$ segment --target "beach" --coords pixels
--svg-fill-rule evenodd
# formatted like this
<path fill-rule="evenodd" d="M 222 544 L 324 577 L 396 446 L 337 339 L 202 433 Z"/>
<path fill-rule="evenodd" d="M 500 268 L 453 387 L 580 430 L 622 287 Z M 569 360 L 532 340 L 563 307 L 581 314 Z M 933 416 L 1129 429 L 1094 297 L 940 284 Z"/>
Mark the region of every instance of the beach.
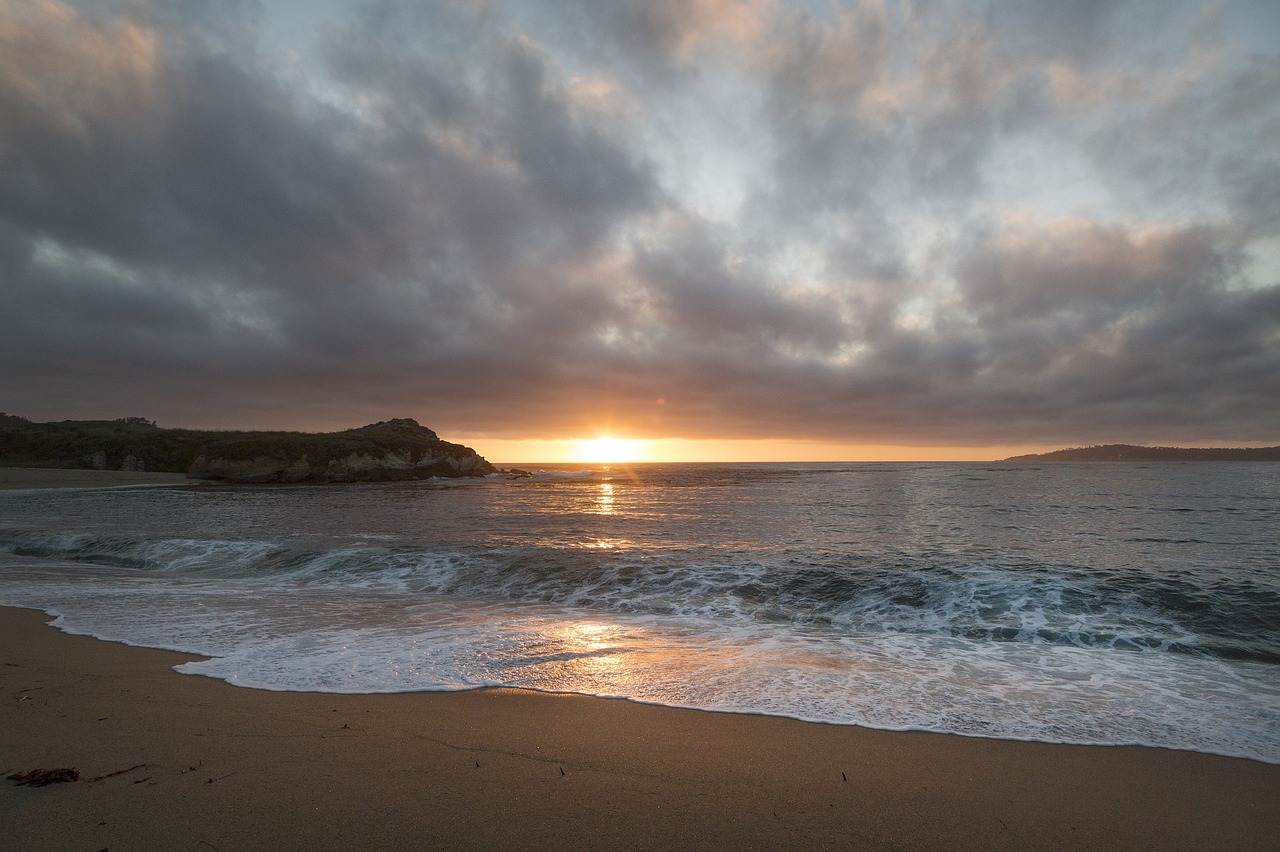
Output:
<path fill-rule="evenodd" d="M 6 773 L 75 767 L 81 780 L 37 788 L 0 784 L 0 849 L 202 849 L 545 848 L 1138 849 L 1274 849 L 1280 840 L 1280 765 L 1165 749 L 1052 745 L 806 723 L 780 718 L 684 710 L 605 699 L 504 690 L 437 693 L 346 695 L 257 691 L 171 671 L 193 657 L 63 634 L 40 612 L 0 608 L 0 765 Z"/>
<path fill-rule="evenodd" d="M 130 486 L 180 485 L 190 482 L 183 473 L 40 468 L 16 468 L 0 467 L 0 490 L 63 488 L 96 488 Z"/>
<path fill-rule="evenodd" d="M 449 490 L 118 490 L 118 486 L 181 484 L 182 475 L 0 469 L 0 487 L 76 489 L 10 496 L 12 520 L 75 534 L 12 532 L 9 595 L 25 582 L 61 610 L 69 625 L 139 642 L 229 655 L 219 668 L 199 668 L 203 657 L 71 635 L 48 625 L 53 617 L 36 609 L 0 608 L 0 772 L 75 768 L 80 780 L 37 788 L 0 781 L 0 850 L 513 848 L 626 849 L 1273 849 L 1280 845 L 1280 764 L 1164 747 L 1070 745 L 807 722 L 776 715 L 718 712 L 529 689 L 415 690 L 407 679 L 436 661 L 442 633 L 427 645 L 410 619 L 445 608 L 453 598 L 363 590 L 331 568 L 332 554 L 348 554 L 352 580 L 403 570 L 377 547 L 352 553 L 344 538 L 313 550 L 325 586 L 271 578 L 271 560 L 294 552 L 265 550 L 235 527 L 302 530 L 308 517 L 408 542 L 427 505 L 447 506 L 432 521 L 490 530 L 528 500 L 545 536 L 556 518 L 583 518 L 574 501 L 610 499 L 598 535 L 616 541 L 608 524 L 636 509 L 625 502 L 641 485 L 570 477 L 532 491 L 504 483 Z M 525 651 L 525 666 L 634 684 L 679 662 L 662 656 L 681 645 L 640 645 L 637 630 L 604 638 L 607 614 L 557 610 L 549 617 L 560 643 Z M 220 677 L 274 684 L 321 682 L 344 671 L 360 681 L 333 681 L 354 694 L 236 687 Z M 975 681 L 964 694 L 989 696 L 993 720 L 1015 692 L 993 693 Z M 958 686 L 920 674 L 917 702 Z M 1099 690 L 1098 715 L 1131 706 L 1108 686 Z M 283 620 L 244 620 L 248 600 L 254 609 L 280 605 Z M 182 538 L 212 527 L 243 548 Z M 1162 657 L 1103 654 L 1096 659 L 1132 659 L 1151 669 Z M 498 641 L 503 621 L 469 622 Z M 366 519 L 347 503 L 355 493 L 375 511 Z M 1039 702 L 1070 684 L 1064 679 L 1048 692 L 1022 694 Z M 411 548 L 397 552 L 416 566 L 426 558 Z M 483 659 L 499 644 L 465 646 Z M 901 697 L 875 691 L 873 700 L 893 706 Z M 215 677 L 175 672 L 184 663 Z M 102 537 L 77 532 L 103 522 Z M 399 506 L 404 527 L 386 526 Z M 388 643 L 368 645 L 369 636 L 392 635 Z M 520 552 L 520 566 L 543 552 Z"/>

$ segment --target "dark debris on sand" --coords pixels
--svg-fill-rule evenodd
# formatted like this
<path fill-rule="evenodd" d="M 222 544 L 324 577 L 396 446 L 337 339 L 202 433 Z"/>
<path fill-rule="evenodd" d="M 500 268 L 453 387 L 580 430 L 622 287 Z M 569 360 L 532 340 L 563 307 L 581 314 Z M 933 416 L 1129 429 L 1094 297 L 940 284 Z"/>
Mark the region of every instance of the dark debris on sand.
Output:
<path fill-rule="evenodd" d="M 35 769 L 25 773 L 17 772 L 6 777 L 19 785 L 26 785 L 36 787 L 41 787 L 56 783 L 63 783 L 79 781 L 80 772 L 74 768 L 59 768 L 55 769 Z"/>

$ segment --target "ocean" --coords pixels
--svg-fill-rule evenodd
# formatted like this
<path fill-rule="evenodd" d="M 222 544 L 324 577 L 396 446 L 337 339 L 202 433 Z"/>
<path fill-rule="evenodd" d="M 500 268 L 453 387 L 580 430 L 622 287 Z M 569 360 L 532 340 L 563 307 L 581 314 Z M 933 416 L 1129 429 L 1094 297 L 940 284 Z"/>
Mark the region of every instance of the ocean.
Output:
<path fill-rule="evenodd" d="M 68 632 L 206 656 L 177 670 L 262 689 L 363 693 L 505 687 L 619 697 L 650 703 L 891 729 L 1082 744 L 1142 744 L 1280 762 L 1280 463 L 1070 464 L 874 464 L 565 465 L 535 469 L 533 477 L 315 486 L 214 486 L 0 491 L 0 604 L 44 609 Z"/>

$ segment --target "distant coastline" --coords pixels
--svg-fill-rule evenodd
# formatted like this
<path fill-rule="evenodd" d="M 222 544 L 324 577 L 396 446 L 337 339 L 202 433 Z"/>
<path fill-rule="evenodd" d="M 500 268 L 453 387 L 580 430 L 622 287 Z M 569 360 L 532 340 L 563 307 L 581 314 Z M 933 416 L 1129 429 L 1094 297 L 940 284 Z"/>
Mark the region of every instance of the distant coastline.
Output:
<path fill-rule="evenodd" d="M 1008 462 L 1065 462 L 1088 461 L 1128 462 L 1137 461 L 1280 461 L 1280 446 L 1253 448 L 1202 448 L 1152 447 L 1121 444 L 1111 444 L 1058 450 L 1046 453 L 1019 455 L 1002 460 Z"/>

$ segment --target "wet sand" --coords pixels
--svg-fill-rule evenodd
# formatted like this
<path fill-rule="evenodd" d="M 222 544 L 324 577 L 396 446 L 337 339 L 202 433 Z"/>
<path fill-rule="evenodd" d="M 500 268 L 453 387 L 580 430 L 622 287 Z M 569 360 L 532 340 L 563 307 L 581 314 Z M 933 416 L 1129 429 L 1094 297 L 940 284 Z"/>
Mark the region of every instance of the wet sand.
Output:
<path fill-rule="evenodd" d="M 41 468 L 14 468 L 0 467 L 0 490 L 24 489 L 113 487 L 143 485 L 178 485 L 192 482 L 182 473 L 112 471 Z"/>
<path fill-rule="evenodd" d="M 894 733 L 773 718 L 652 707 L 622 701 L 499 690 L 359 696 L 257 691 L 170 670 L 193 656 L 109 643 L 55 631 L 42 613 L 0 607 L 0 767 L 5 774 L 73 766 L 82 780 L 35 788 L 0 782 L 0 849 L 335 849 L 444 848 L 1223 849 L 1280 849 L 1280 765 L 1139 747 L 1101 748 L 987 740 L 923 733 Z"/>

